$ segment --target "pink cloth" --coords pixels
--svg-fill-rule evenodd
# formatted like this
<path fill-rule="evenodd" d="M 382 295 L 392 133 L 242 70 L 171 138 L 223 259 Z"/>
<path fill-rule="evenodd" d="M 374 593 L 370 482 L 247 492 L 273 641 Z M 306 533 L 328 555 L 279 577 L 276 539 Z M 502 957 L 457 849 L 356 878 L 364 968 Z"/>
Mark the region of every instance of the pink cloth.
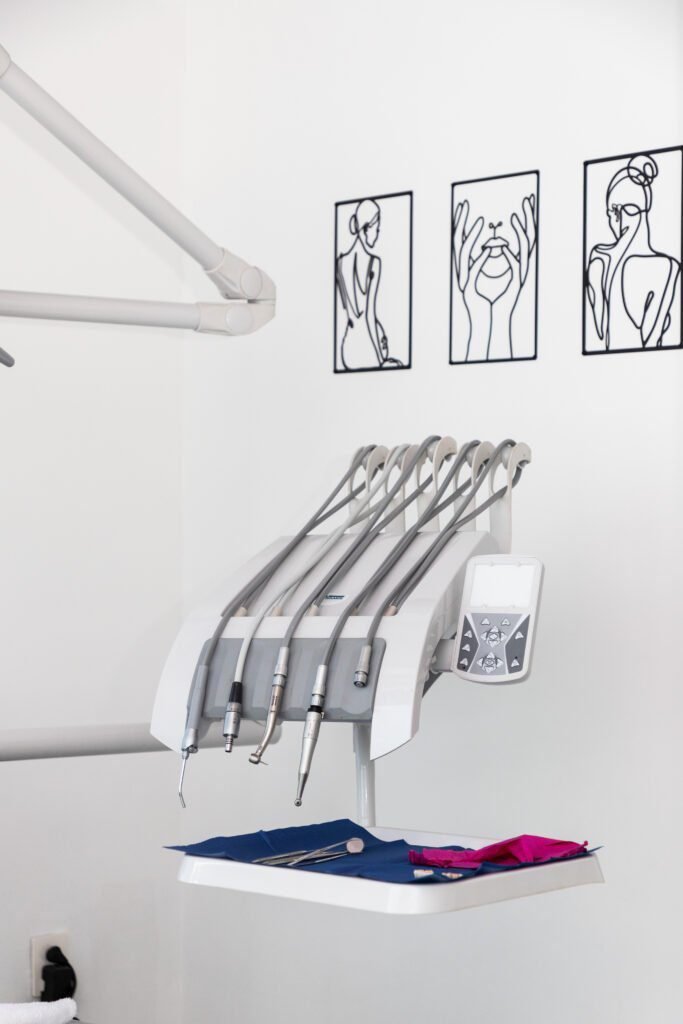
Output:
<path fill-rule="evenodd" d="M 485 862 L 507 867 L 512 867 L 525 864 L 540 864 L 550 860 L 566 858 L 586 851 L 587 841 L 581 844 L 529 835 L 514 837 L 479 849 L 458 851 L 442 848 L 424 849 L 420 852 L 412 850 L 408 851 L 410 863 L 440 867 L 474 869 L 478 868 Z"/>

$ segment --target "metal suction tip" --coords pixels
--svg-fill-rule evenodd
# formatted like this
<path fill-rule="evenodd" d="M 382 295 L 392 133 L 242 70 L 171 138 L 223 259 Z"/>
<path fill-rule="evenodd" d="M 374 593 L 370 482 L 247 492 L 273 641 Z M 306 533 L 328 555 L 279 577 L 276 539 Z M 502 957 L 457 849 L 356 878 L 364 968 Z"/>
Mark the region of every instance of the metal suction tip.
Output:
<path fill-rule="evenodd" d="M 297 797 L 294 802 L 294 804 L 297 808 L 298 807 L 302 806 L 302 800 L 298 797 Z"/>
<path fill-rule="evenodd" d="M 186 805 L 183 794 L 183 789 L 184 779 L 187 762 L 187 753 L 183 751 L 183 755 L 181 765 L 181 769 L 179 782 L 178 793 L 179 798 L 182 808 L 185 809 Z"/>
<path fill-rule="evenodd" d="M 14 366 L 15 361 L 13 357 L 8 353 L 4 350 L 0 348 L 0 363 L 8 367 Z"/>
<path fill-rule="evenodd" d="M 233 746 L 233 736 L 226 737 L 225 750 L 226 753 L 231 753 Z"/>

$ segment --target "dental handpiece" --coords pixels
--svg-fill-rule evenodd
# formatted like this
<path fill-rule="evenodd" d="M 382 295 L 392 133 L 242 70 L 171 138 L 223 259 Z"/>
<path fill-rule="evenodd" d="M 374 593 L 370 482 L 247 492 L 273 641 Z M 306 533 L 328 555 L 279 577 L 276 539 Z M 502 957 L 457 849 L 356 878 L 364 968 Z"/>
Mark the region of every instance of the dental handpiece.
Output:
<path fill-rule="evenodd" d="M 267 715 L 265 729 L 257 748 L 249 757 L 250 764 L 259 764 L 265 751 L 271 740 L 277 725 L 284 690 L 286 683 L 289 654 L 289 648 L 282 647 L 279 652 L 272 683 L 269 709 Z"/>
<path fill-rule="evenodd" d="M 303 793 L 310 773 L 313 757 L 317 743 L 324 711 L 327 673 L 327 665 L 319 665 L 311 695 L 311 701 L 306 716 L 303 733 L 295 806 L 300 807 L 302 803 Z"/>
<path fill-rule="evenodd" d="M 200 665 L 197 670 L 188 705 L 185 729 L 181 743 L 181 767 L 178 791 L 179 798 L 182 808 L 186 807 L 183 792 L 184 777 L 189 755 L 197 752 L 199 743 L 199 727 L 201 719 L 208 675 L 208 666 Z"/>
<path fill-rule="evenodd" d="M 242 711 L 243 684 L 236 680 L 231 687 L 229 697 L 224 718 L 223 734 L 226 741 L 225 746 L 225 751 L 229 754 L 232 750 L 233 746 L 239 735 Z"/>

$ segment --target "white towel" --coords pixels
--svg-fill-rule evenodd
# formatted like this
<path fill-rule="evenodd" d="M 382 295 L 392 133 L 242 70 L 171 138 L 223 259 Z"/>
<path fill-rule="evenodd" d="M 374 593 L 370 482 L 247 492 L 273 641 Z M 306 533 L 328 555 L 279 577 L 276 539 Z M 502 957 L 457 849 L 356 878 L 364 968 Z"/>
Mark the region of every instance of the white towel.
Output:
<path fill-rule="evenodd" d="M 40 1002 L 13 1004 L 0 1004 L 0 1024 L 69 1024 L 77 1014 L 76 1002 L 72 999 L 62 999 L 52 1002 Z"/>

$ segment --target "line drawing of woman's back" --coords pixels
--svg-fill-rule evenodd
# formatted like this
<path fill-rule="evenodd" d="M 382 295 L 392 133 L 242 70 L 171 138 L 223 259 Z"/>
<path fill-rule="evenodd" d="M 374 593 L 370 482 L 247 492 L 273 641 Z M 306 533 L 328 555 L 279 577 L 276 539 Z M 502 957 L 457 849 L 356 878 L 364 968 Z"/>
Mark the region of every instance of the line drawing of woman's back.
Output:
<path fill-rule="evenodd" d="M 585 276 L 585 287 L 592 310 L 595 330 L 606 351 L 664 347 L 664 336 L 671 326 L 671 312 L 680 271 L 680 263 L 672 256 L 656 249 L 651 242 L 650 212 L 652 205 L 652 184 L 659 172 L 654 158 L 646 153 L 633 157 L 613 175 L 606 192 L 606 213 L 614 242 L 594 244 L 590 254 Z M 671 339 L 670 346 L 680 344 L 680 339 Z"/>
<path fill-rule="evenodd" d="M 379 237 L 381 222 L 381 211 L 378 203 L 371 198 L 359 202 L 349 222 L 349 230 L 355 238 L 350 248 L 336 256 L 336 285 L 346 320 L 339 348 L 339 356 L 344 370 L 374 369 L 386 366 L 401 366 L 400 361 L 389 356 L 389 342 L 377 313 L 377 302 L 382 266 L 381 257 L 372 251 Z"/>

